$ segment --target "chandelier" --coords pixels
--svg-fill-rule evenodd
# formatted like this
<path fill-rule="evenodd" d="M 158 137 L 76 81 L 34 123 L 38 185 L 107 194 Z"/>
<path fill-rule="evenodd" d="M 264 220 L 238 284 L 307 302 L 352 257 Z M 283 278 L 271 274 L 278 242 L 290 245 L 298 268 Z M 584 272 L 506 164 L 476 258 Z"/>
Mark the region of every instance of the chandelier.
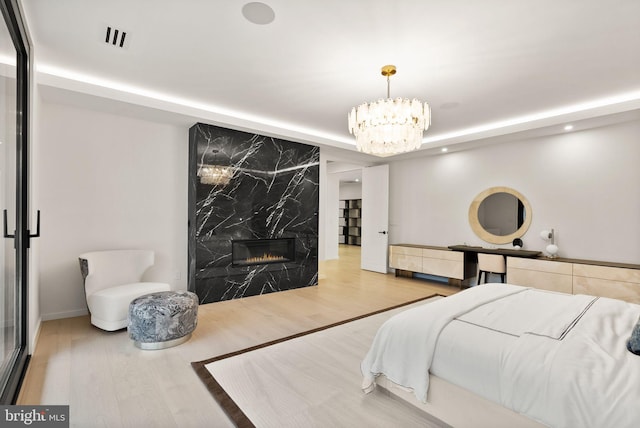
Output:
<path fill-rule="evenodd" d="M 396 74 L 396 67 L 392 65 L 382 66 L 381 74 L 387 78 L 387 98 L 363 104 L 352 109 L 348 116 L 348 124 L 349 132 L 355 136 L 358 151 L 379 156 L 388 156 L 418 149 L 422 145 L 423 132 L 430 126 L 430 112 L 429 105 L 416 99 L 411 100 L 401 98 L 391 99 L 390 94 L 390 76 Z"/>
<path fill-rule="evenodd" d="M 233 168 L 230 166 L 212 165 L 200 164 L 198 170 L 197 174 L 200 179 L 200 183 L 210 185 L 218 185 L 223 186 L 228 185 L 230 181 L 233 176 Z"/>

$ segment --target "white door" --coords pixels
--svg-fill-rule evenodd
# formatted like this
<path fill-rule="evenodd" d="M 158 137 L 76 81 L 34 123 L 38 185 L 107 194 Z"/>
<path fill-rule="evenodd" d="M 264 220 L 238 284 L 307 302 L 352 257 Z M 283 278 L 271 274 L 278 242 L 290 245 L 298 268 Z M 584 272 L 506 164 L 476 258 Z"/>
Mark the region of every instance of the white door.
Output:
<path fill-rule="evenodd" d="M 388 245 L 388 164 L 374 167 L 363 168 L 362 175 L 362 209 L 361 216 L 362 220 L 361 237 L 361 269 L 368 270 L 387 274 L 388 257 L 387 259 Z"/>

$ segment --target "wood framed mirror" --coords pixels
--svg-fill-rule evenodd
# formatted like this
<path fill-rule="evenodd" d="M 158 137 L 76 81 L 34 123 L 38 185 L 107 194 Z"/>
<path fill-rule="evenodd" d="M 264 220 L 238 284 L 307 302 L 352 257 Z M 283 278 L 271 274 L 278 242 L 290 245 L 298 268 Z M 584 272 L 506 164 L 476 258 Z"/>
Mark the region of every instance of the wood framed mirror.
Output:
<path fill-rule="evenodd" d="M 532 216 L 532 210 L 528 201 L 519 191 L 506 187 L 499 186 L 489 188 L 477 195 L 469 207 L 469 224 L 476 235 L 488 243 L 499 244 L 511 243 L 514 239 L 522 237 L 530 227 Z"/>

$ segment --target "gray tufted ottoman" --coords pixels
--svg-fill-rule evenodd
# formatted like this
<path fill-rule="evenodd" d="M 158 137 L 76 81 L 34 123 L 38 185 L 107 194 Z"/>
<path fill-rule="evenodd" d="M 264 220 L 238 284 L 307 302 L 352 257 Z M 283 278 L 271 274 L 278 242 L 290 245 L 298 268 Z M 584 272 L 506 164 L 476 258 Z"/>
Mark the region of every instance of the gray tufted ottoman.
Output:
<path fill-rule="evenodd" d="M 129 304 L 128 321 L 128 328 L 129 336 L 138 348 L 148 350 L 162 349 L 178 345 L 188 340 L 195 329 L 197 324 L 198 298 L 194 293 L 187 291 L 165 291 L 148 294 L 135 299 Z"/>

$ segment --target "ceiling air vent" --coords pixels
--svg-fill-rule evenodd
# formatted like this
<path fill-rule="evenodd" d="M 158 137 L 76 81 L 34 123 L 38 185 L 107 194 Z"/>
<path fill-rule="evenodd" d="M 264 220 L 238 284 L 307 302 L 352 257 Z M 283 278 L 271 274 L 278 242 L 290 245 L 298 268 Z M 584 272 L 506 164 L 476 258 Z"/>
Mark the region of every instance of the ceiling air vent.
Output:
<path fill-rule="evenodd" d="M 109 25 L 106 30 L 105 43 L 121 48 L 125 47 L 125 42 L 127 34 L 126 32 L 114 28 Z"/>

